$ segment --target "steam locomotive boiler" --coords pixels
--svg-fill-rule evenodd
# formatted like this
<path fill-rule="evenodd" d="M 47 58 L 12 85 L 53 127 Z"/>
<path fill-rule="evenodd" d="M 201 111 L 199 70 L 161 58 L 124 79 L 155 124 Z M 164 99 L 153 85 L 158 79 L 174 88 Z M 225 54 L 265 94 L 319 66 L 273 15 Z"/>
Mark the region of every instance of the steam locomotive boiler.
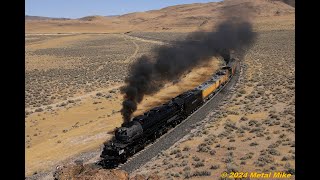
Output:
<path fill-rule="evenodd" d="M 162 135 L 185 119 L 202 105 L 221 89 L 234 74 L 238 64 L 237 60 L 231 59 L 226 66 L 225 66 L 216 73 L 208 80 L 199 86 L 191 90 L 185 92 L 172 99 L 168 102 L 160 106 L 154 108 L 141 115 L 134 117 L 130 122 L 122 124 L 122 127 L 116 129 L 114 138 L 109 142 L 105 143 L 103 150 L 100 156 L 103 159 L 99 162 L 103 167 L 113 167 L 120 163 L 124 163 L 128 158 L 145 147 L 145 146 L 154 141 Z"/>

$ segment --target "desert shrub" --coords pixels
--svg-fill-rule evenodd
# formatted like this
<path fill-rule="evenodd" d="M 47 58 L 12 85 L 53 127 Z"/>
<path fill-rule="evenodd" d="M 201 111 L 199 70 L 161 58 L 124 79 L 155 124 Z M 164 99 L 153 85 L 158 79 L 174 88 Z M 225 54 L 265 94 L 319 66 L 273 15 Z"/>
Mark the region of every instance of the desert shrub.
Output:
<path fill-rule="evenodd" d="M 227 156 L 233 157 L 233 152 L 229 151 L 231 152 L 227 152 L 226 155 Z"/>
<path fill-rule="evenodd" d="M 185 179 L 188 179 L 192 177 L 192 174 L 188 171 L 183 173 L 185 174 L 183 175 Z"/>
<path fill-rule="evenodd" d="M 170 155 L 180 153 L 182 151 L 179 149 L 174 149 L 176 150 L 172 150 L 170 153 Z"/>
<path fill-rule="evenodd" d="M 175 167 L 173 164 L 169 164 L 167 168 L 168 169 Z"/>
<path fill-rule="evenodd" d="M 284 166 L 284 168 L 288 169 L 289 168 L 291 167 L 290 163 L 286 162 Z"/>
<path fill-rule="evenodd" d="M 100 92 L 99 92 L 95 95 L 97 96 L 101 96 L 104 95 Z"/>
<path fill-rule="evenodd" d="M 166 165 L 170 163 L 168 159 L 164 159 L 163 161 L 163 165 Z"/>
<path fill-rule="evenodd" d="M 108 95 L 105 96 L 106 99 L 108 99 L 112 97 L 109 93 Z"/>
<path fill-rule="evenodd" d="M 190 171 L 192 169 L 188 166 L 184 168 L 183 171 Z"/>
<path fill-rule="evenodd" d="M 262 124 L 263 123 L 257 122 L 255 125 L 255 127 L 260 127 Z"/>
<path fill-rule="evenodd" d="M 229 150 L 235 150 L 236 148 L 237 147 L 230 146 L 226 149 Z"/>
<path fill-rule="evenodd" d="M 255 125 L 259 122 L 256 120 L 250 120 L 248 123 L 249 126 Z"/>
<path fill-rule="evenodd" d="M 271 170 L 276 170 L 276 167 L 275 166 L 271 166 L 270 169 Z"/>
<path fill-rule="evenodd" d="M 272 155 L 279 156 L 280 156 L 280 152 L 273 148 L 269 148 L 268 150 L 267 148 L 267 152 Z"/>
<path fill-rule="evenodd" d="M 197 148 L 199 149 L 196 151 L 201 152 L 208 152 L 212 149 L 208 146 L 206 145 L 208 144 L 202 143 L 200 144 L 199 144 Z"/>
<path fill-rule="evenodd" d="M 183 151 L 189 151 L 191 148 L 189 146 L 185 146 L 183 149 Z"/>
<path fill-rule="evenodd" d="M 270 148 L 275 148 L 279 146 L 279 143 L 274 143 L 272 144 L 271 144 L 267 147 Z"/>
<path fill-rule="evenodd" d="M 291 126 L 291 125 L 287 123 L 284 123 L 280 126 L 286 128 L 290 128 Z"/>
<path fill-rule="evenodd" d="M 227 136 L 227 139 L 231 139 L 235 138 L 235 134 L 229 134 L 231 135 Z"/>
<path fill-rule="evenodd" d="M 254 128 L 253 128 L 248 132 L 253 133 L 258 133 L 263 131 L 265 129 L 261 127 L 256 127 Z"/>
<path fill-rule="evenodd" d="M 182 159 L 190 157 L 186 154 L 187 155 L 184 155 L 180 158 Z"/>
<path fill-rule="evenodd" d="M 182 154 L 181 153 L 177 153 L 175 157 L 176 158 L 182 157 Z"/>
<path fill-rule="evenodd" d="M 195 171 L 193 174 L 193 176 L 210 176 L 211 174 L 211 172 L 207 171 Z"/>
<path fill-rule="evenodd" d="M 253 142 L 248 145 L 252 146 L 257 146 L 259 144 L 257 142 Z"/>
<path fill-rule="evenodd" d="M 200 161 L 200 158 L 196 156 L 194 156 L 191 158 L 195 161 Z"/>
<path fill-rule="evenodd" d="M 222 132 L 217 136 L 220 138 L 226 137 L 231 133 L 227 130 Z"/>
<path fill-rule="evenodd" d="M 241 125 L 241 129 L 245 130 L 249 130 L 251 129 L 247 126 L 243 125 Z"/>
<path fill-rule="evenodd" d="M 213 144 L 213 140 L 212 140 L 208 138 L 207 139 L 206 137 L 205 142 L 207 145 L 212 145 Z"/>
<path fill-rule="evenodd" d="M 269 115 L 270 118 L 274 119 L 278 118 L 278 115 L 271 113 Z"/>
<path fill-rule="evenodd" d="M 233 161 L 233 158 L 231 156 L 227 156 L 229 157 L 226 157 L 224 161 L 225 163 L 229 163 Z"/>
<path fill-rule="evenodd" d="M 210 168 L 210 169 L 215 170 L 220 168 L 220 165 L 212 165 Z"/>
<path fill-rule="evenodd" d="M 68 103 L 74 103 L 76 101 L 72 100 L 68 100 Z"/>
<path fill-rule="evenodd" d="M 237 129 L 236 125 L 233 121 L 232 123 L 230 119 L 229 118 L 225 124 L 224 123 L 224 128 L 227 129 Z"/>
<path fill-rule="evenodd" d="M 250 153 L 245 154 L 245 156 L 241 157 L 240 160 L 244 160 L 251 159 L 253 157 L 254 153 L 250 152 Z"/>
<path fill-rule="evenodd" d="M 286 169 L 286 173 L 290 174 L 295 175 L 295 169 L 291 168 L 290 167 L 287 171 Z"/>
<path fill-rule="evenodd" d="M 195 168 L 196 168 L 204 166 L 204 163 L 202 162 L 197 162 L 193 164 Z"/>
<path fill-rule="evenodd" d="M 228 173 L 233 172 L 237 172 L 238 170 L 238 168 L 235 164 L 229 163 L 227 165 L 227 171 Z"/>
<path fill-rule="evenodd" d="M 77 165 L 83 165 L 83 160 L 78 160 L 80 159 L 76 160 L 73 162 Z"/>
<path fill-rule="evenodd" d="M 241 133 L 239 134 L 245 133 L 244 129 L 241 128 L 243 127 L 239 128 L 238 128 L 236 132 L 237 133 Z"/>
<path fill-rule="evenodd" d="M 287 156 L 282 156 L 284 157 L 280 160 L 282 161 L 286 161 L 291 159 L 291 157 Z"/>
<path fill-rule="evenodd" d="M 241 94 L 245 94 L 246 93 L 245 89 L 242 89 L 238 92 Z"/>
<path fill-rule="evenodd" d="M 260 132 L 255 135 L 258 137 L 263 137 L 264 136 L 263 133 Z"/>
<path fill-rule="evenodd" d="M 215 155 L 216 153 L 216 151 L 215 150 L 211 150 L 209 153 L 211 154 L 209 155 Z"/>
<path fill-rule="evenodd" d="M 255 165 L 262 167 L 270 163 L 274 162 L 274 159 L 269 155 L 260 155 L 257 161 L 254 162 Z"/>
<path fill-rule="evenodd" d="M 35 109 L 35 112 L 42 112 L 44 110 L 42 108 L 39 108 Z"/>
<path fill-rule="evenodd" d="M 185 166 L 189 163 L 188 162 L 187 160 L 183 160 L 181 164 L 179 165 L 181 166 Z"/>

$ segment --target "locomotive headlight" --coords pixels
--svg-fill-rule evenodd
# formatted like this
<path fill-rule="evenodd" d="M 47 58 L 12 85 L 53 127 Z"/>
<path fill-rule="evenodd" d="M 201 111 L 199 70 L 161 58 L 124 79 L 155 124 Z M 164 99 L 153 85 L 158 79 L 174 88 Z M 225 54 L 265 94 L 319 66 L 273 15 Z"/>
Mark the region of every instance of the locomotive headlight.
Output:
<path fill-rule="evenodd" d="M 119 149 L 119 154 L 120 156 L 123 152 L 124 154 L 124 149 L 120 150 Z"/>

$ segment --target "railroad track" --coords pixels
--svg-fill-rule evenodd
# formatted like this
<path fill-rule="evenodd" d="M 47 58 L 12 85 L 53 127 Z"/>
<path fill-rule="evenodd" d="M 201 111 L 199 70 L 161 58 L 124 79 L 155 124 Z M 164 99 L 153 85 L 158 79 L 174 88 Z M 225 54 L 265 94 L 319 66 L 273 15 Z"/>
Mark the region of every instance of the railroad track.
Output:
<path fill-rule="evenodd" d="M 160 152 L 169 148 L 175 143 L 186 135 L 190 133 L 193 128 L 192 125 L 193 125 L 204 120 L 208 113 L 213 111 L 218 106 L 220 101 L 224 99 L 228 94 L 230 90 L 238 81 L 241 69 L 241 65 L 239 65 L 234 76 L 228 82 L 224 87 L 202 106 L 198 109 L 186 119 L 174 128 L 170 130 L 164 135 L 162 136 L 153 143 L 149 145 L 139 152 L 128 159 L 124 164 L 120 164 L 116 169 L 124 170 L 130 173 L 137 169 L 149 161 L 154 157 L 160 153 Z"/>
<path fill-rule="evenodd" d="M 230 90 L 238 81 L 240 72 L 240 68 L 238 68 L 233 78 L 215 95 L 202 106 L 187 118 L 174 128 L 170 130 L 165 134 L 158 139 L 152 144 L 149 145 L 139 152 L 128 159 L 124 164 L 120 164 L 116 169 L 126 170 L 129 173 L 131 173 L 149 161 L 154 157 L 160 153 L 160 152 L 169 148 L 186 135 L 190 133 L 192 129 L 195 129 L 191 126 L 199 122 L 202 122 L 209 112 L 211 112 L 218 106 L 220 101 L 224 99 L 228 94 Z M 25 178 L 29 180 L 42 179 L 51 179 L 55 170 L 52 171 L 30 176 Z M 90 159 L 91 163 L 87 162 L 84 164 L 91 164 L 100 168 L 102 168 L 96 164 L 100 154 L 96 154 L 96 156 Z M 101 153 L 101 151 L 98 152 Z"/>

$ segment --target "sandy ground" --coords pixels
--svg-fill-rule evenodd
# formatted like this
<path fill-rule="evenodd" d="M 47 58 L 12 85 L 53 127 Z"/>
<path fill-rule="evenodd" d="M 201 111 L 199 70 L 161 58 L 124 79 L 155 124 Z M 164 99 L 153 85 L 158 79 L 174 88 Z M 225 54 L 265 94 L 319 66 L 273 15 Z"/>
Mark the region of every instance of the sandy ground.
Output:
<path fill-rule="evenodd" d="M 168 150 L 164 151 L 152 160 L 130 175 L 133 177 L 138 174 L 146 175 L 155 174 L 160 176 L 164 179 L 182 179 L 186 178 L 197 179 L 217 179 L 221 177 L 222 172 L 240 172 L 248 172 L 250 177 L 250 172 L 266 173 L 285 172 L 294 175 L 288 179 L 294 179 L 295 165 L 295 124 L 294 111 L 295 107 L 294 88 L 294 31 L 272 31 L 260 33 L 259 34 L 256 44 L 249 50 L 243 62 L 243 70 L 238 83 L 235 88 L 235 92 L 228 97 L 221 105 L 219 109 L 211 113 L 204 119 L 207 123 L 197 125 L 193 133 L 185 137 Z"/>
<path fill-rule="evenodd" d="M 119 92 L 119 88 L 124 84 L 113 82 L 101 88 L 95 88 L 95 91 L 87 93 L 79 93 L 69 97 L 65 100 L 55 102 L 51 104 L 39 106 L 45 110 L 41 112 L 34 112 L 27 116 L 25 120 L 26 126 L 26 176 L 32 175 L 35 171 L 39 172 L 47 170 L 55 166 L 60 162 L 66 159 L 81 153 L 98 149 L 103 143 L 111 137 L 111 133 L 114 128 L 121 125 L 122 119 L 119 111 L 121 108 L 122 96 Z M 221 61 L 214 57 L 209 63 L 201 65 L 184 76 L 178 83 L 172 84 L 167 84 L 165 88 L 153 96 L 146 96 L 142 103 L 138 106 L 138 110 L 135 115 L 142 113 L 148 109 L 161 104 L 184 91 L 195 87 L 202 82 L 206 80 L 220 65 Z M 50 38 L 42 41 L 32 43 L 26 47 L 29 52 L 33 52 L 39 49 L 44 49 L 60 47 L 73 47 L 78 43 L 90 39 L 89 35 L 73 35 L 71 36 L 62 36 Z M 48 55 L 39 55 L 46 56 L 47 60 L 44 60 L 27 55 L 27 60 L 28 64 L 27 71 L 34 71 L 34 69 L 47 70 L 59 67 L 61 62 L 56 60 L 56 56 Z M 136 48 L 141 40 L 136 40 L 136 38 L 126 37 L 132 41 L 130 45 L 136 47 L 132 55 L 128 54 L 128 57 L 123 59 L 125 63 L 129 63 L 128 59 L 134 60 L 137 53 L 141 49 Z M 67 61 L 66 64 L 74 65 L 66 68 L 75 68 L 78 66 Z M 68 104 L 64 106 L 55 107 L 64 102 Z M 69 57 L 75 61 L 78 61 L 76 57 Z M 29 107 L 28 111 L 36 108 Z M 47 61 L 51 63 L 42 63 Z M 97 95 L 100 92 L 102 96 Z M 48 109 L 49 105 L 52 108 Z M 151 44 L 155 42 L 148 42 Z M 113 89 L 115 91 L 110 93 Z"/>

